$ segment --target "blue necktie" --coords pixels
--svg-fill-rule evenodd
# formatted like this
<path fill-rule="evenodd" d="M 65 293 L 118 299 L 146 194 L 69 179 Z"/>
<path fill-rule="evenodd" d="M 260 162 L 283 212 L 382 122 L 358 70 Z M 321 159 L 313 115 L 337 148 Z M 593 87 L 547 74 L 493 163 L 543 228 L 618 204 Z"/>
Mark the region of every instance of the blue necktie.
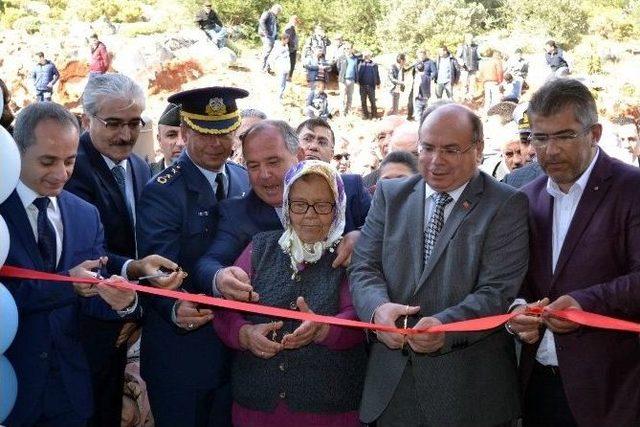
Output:
<path fill-rule="evenodd" d="M 131 207 L 128 199 L 126 193 L 126 189 L 125 172 L 124 167 L 120 165 L 115 165 L 111 170 L 114 177 L 117 183 L 119 189 L 121 193 L 127 209 L 129 217 L 133 225 L 133 217 Z"/>
<path fill-rule="evenodd" d="M 433 195 L 434 208 L 426 229 L 424 242 L 425 242 L 424 260 L 425 266 L 434 249 L 437 238 L 444 224 L 444 210 L 447 204 L 449 204 L 453 199 L 447 192 L 441 192 Z"/>
<path fill-rule="evenodd" d="M 216 176 L 215 180 L 216 184 L 216 190 L 215 195 L 218 202 L 225 198 L 225 194 L 223 180 L 223 174 L 219 172 Z"/>
<path fill-rule="evenodd" d="M 50 201 L 49 197 L 38 197 L 33 203 L 38 209 L 37 225 L 38 243 L 38 248 L 41 256 L 44 263 L 45 271 L 50 272 L 54 272 L 57 264 L 56 259 L 57 255 L 56 246 L 56 236 L 53 226 L 49 220 L 47 215 L 47 211 Z"/>

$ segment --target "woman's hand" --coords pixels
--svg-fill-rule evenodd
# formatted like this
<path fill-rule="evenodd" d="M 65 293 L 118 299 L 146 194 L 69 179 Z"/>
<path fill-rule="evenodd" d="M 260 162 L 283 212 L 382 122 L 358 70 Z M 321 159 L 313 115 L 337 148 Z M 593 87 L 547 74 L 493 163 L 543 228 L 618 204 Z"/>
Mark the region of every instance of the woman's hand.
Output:
<path fill-rule="evenodd" d="M 304 321 L 296 330 L 291 333 L 284 336 L 282 342 L 285 349 L 294 349 L 302 347 L 314 342 L 320 342 L 325 339 L 329 331 L 330 325 L 308 321 Z M 303 297 L 298 297 L 296 302 L 300 311 L 306 313 L 314 313 L 308 306 Z"/>
<path fill-rule="evenodd" d="M 283 327 L 283 321 L 274 322 L 254 325 L 250 324 L 243 325 L 240 329 L 239 334 L 239 341 L 242 348 L 251 351 L 257 357 L 268 359 L 273 357 L 283 349 L 283 344 L 273 341 L 266 336 Z"/>

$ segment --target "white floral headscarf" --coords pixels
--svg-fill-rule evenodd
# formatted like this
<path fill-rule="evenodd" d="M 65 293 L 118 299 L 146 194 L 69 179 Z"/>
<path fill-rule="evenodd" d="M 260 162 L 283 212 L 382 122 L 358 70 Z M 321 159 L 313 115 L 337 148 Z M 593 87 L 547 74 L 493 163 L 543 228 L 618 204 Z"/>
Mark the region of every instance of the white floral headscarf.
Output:
<path fill-rule="evenodd" d="M 341 240 L 345 225 L 346 198 L 342 179 L 339 173 L 328 163 L 316 160 L 301 161 L 288 170 L 284 178 L 284 188 L 282 214 L 282 221 L 284 232 L 279 240 L 280 247 L 290 256 L 294 275 L 300 270 L 305 263 L 314 263 L 318 261 L 327 249 L 332 250 Z M 294 182 L 301 177 L 310 174 L 316 174 L 322 176 L 328 183 L 333 193 L 335 202 L 334 216 L 327 237 L 324 241 L 308 244 L 301 241 L 290 222 L 289 203 L 289 195 L 290 189 Z"/>

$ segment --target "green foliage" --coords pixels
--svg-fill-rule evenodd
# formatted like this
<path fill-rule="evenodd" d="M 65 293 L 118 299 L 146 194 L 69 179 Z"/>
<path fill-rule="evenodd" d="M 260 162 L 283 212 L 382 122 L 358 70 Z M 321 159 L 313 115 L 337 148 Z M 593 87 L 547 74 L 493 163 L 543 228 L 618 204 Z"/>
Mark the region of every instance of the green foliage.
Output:
<path fill-rule="evenodd" d="M 103 16 L 108 18 L 111 22 L 120 23 L 126 23 L 137 22 L 141 20 L 143 16 L 143 11 L 139 0 L 121 0 L 117 1 L 107 0 L 94 0 L 90 1 L 80 0 L 72 0 L 69 5 L 81 20 L 90 22 L 98 19 Z"/>
<path fill-rule="evenodd" d="M 0 28 L 13 28 L 13 24 L 18 20 L 28 15 L 28 12 L 24 8 L 23 1 L 19 0 L 4 0 L 1 5 L 0 12 L 2 12 L 0 15 Z"/>
<path fill-rule="evenodd" d="M 554 39 L 566 49 L 570 48 L 579 43 L 581 39 L 589 30 L 588 20 L 589 16 L 583 8 L 583 2 L 579 0 L 541 0 L 535 1 L 505 0 L 501 10 L 504 22 L 508 23 L 509 28 L 527 31 L 533 34 L 541 34 Z"/>
<path fill-rule="evenodd" d="M 634 33 L 634 20 L 629 14 L 618 9 L 610 8 L 599 10 L 597 14 L 591 20 L 590 26 L 594 33 L 606 39 L 611 39 L 617 41 L 626 41 L 633 37 Z M 635 21 L 636 25 L 639 22 Z"/>
<path fill-rule="evenodd" d="M 383 51 L 412 51 L 419 47 L 424 47 L 432 50 L 441 45 L 447 45 L 453 53 L 463 40 L 466 33 L 476 34 L 481 30 L 483 23 L 488 16 L 487 11 L 482 4 L 460 0 L 383 0 L 383 19 L 377 22 L 377 37 L 384 42 Z"/>

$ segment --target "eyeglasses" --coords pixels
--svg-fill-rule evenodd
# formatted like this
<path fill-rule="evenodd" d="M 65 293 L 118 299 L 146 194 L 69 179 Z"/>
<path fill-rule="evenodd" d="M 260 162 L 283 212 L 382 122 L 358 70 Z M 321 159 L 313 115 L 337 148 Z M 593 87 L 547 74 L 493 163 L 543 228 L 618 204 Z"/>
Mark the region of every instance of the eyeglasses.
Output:
<path fill-rule="evenodd" d="M 464 149 L 452 147 L 438 148 L 430 144 L 421 143 L 419 146 L 419 153 L 427 157 L 431 158 L 435 156 L 436 152 L 444 159 L 453 161 L 458 160 L 462 157 L 461 156 L 471 150 L 472 147 L 476 145 L 476 142 L 472 142 Z"/>
<path fill-rule="evenodd" d="M 346 153 L 344 154 L 335 154 L 333 157 L 335 160 L 340 161 L 344 158 L 345 160 L 349 160 L 350 156 L 350 154 Z"/>
<path fill-rule="evenodd" d="M 584 128 L 578 132 L 571 130 L 562 131 L 557 133 L 552 134 L 540 133 L 530 133 L 529 140 L 535 147 L 540 148 L 544 147 L 548 145 L 549 141 L 554 140 L 559 144 L 566 145 L 572 142 L 581 136 L 586 134 L 593 128 L 594 124 L 592 124 Z"/>
<path fill-rule="evenodd" d="M 104 125 L 107 130 L 112 131 L 118 131 L 126 126 L 132 131 L 136 131 L 145 126 L 144 120 L 140 118 L 131 120 L 132 121 L 126 122 L 115 119 L 103 119 L 95 115 L 91 117 L 93 117 Z"/>
<path fill-rule="evenodd" d="M 316 214 L 320 215 L 324 215 L 329 214 L 333 211 L 335 207 L 335 203 L 327 202 L 318 202 L 311 204 L 304 201 L 289 201 L 289 209 L 292 213 L 299 214 L 306 214 L 309 208 L 312 207 Z"/>

